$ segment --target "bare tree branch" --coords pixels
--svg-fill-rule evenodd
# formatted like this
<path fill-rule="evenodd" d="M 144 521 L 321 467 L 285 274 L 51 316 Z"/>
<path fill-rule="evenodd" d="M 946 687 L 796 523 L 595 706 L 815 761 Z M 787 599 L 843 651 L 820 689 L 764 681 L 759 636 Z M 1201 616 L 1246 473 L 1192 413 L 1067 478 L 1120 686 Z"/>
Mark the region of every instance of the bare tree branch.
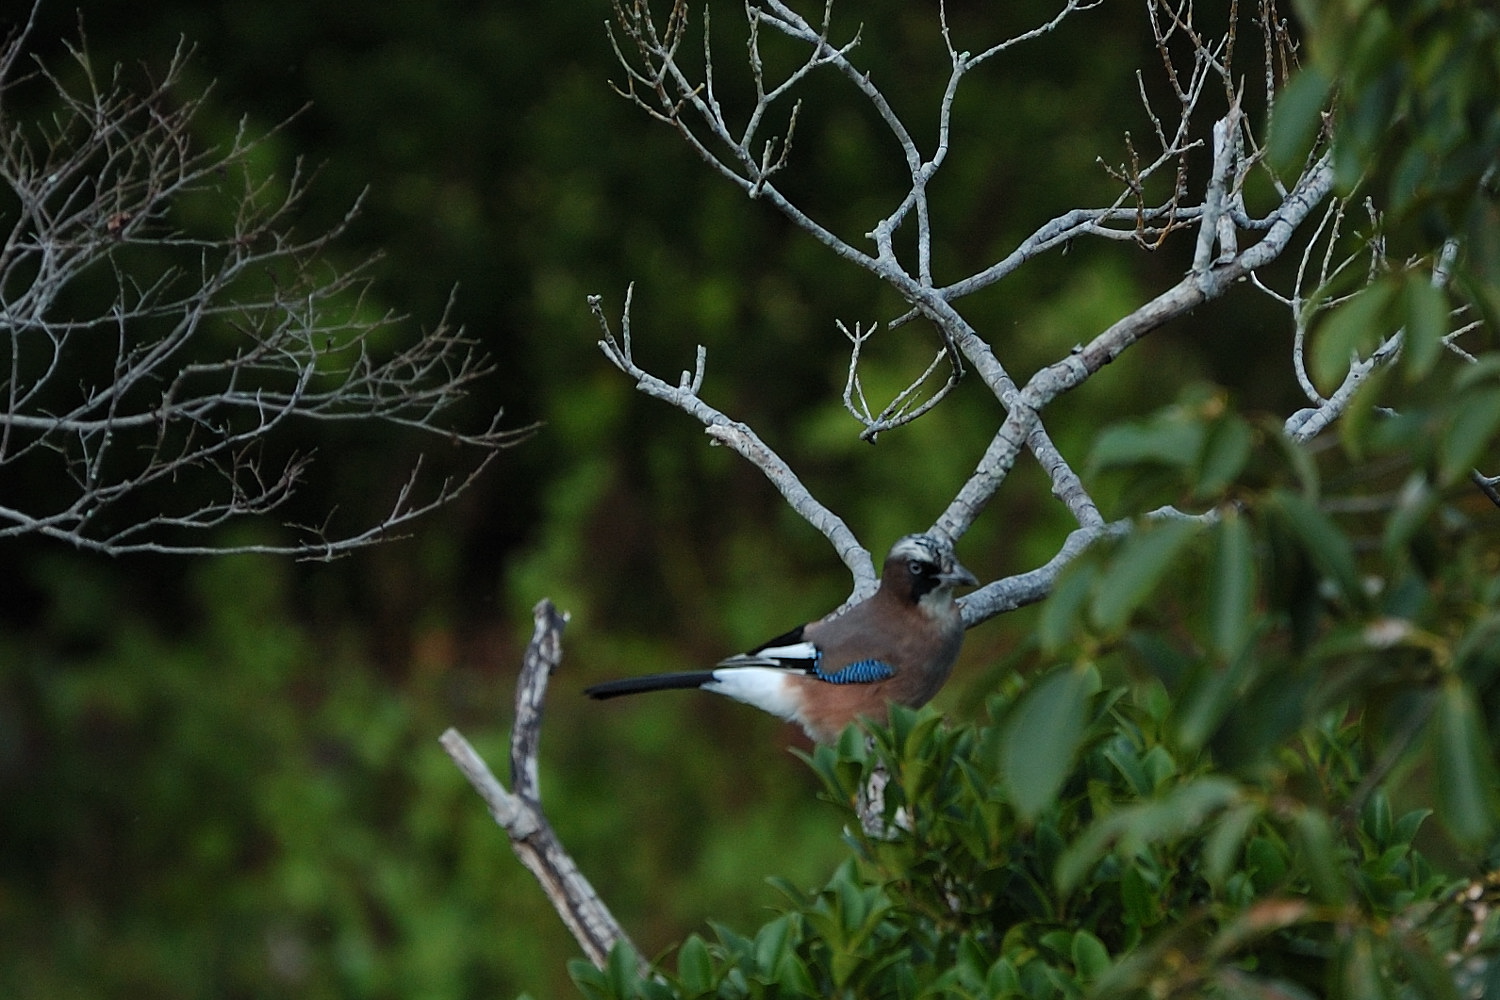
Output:
<path fill-rule="evenodd" d="M 1240 111 L 1233 25 L 1217 40 L 1199 33 L 1188 6 L 1149 2 L 1148 13 L 1172 97 L 1171 113 L 1158 113 L 1139 87 L 1160 151 L 1144 162 L 1126 135 L 1129 162 L 1108 172 L 1123 184 L 1118 199 L 1101 209 L 1071 209 L 1043 225 L 1002 259 L 950 284 L 938 287 L 930 266 L 934 226 L 925 191 L 952 148 L 951 107 L 964 75 L 1093 6 L 1069 0 L 1045 24 L 972 54 L 956 46 L 943 10 L 939 32 L 952 66 L 936 112 L 936 141 L 927 154 L 874 80 L 855 62 L 859 33 L 834 42 L 831 4 L 814 23 L 781 0 L 758 0 L 745 8 L 755 97 L 743 130 L 736 130 L 719 98 L 711 56 L 697 78 L 677 58 L 690 21 L 685 0 L 673 0 L 664 27 L 659 27 L 645 0 L 618 0 L 613 37 L 628 83 L 621 93 L 679 131 L 701 158 L 751 196 L 764 200 L 835 253 L 883 279 L 914 307 L 889 325 L 893 329 L 919 315 L 931 322 L 950 361 L 948 378 L 930 396 L 921 395 L 938 362 L 913 377 L 908 387 L 877 412 L 865 398 L 858 372 L 860 352 L 872 329 L 838 325 L 852 346 L 844 403 L 870 438 L 918 417 L 942 400 L 970 366 L 1006 408 L 1007 417 L 934 529 L 953 538 L 964 533 L 1003 484 L 1022 451 L 1033 453 L 1051 479 L 1054 493 L 1081 525 L 1070 544 L 1109 531 L 1085 483 L 1050 439 L 1041 414 L 1054 399 L 1093 375 L 1148 332 L 1220 295 L 1284 253 L 1312 209 L 1327 199 L 1333 179 L 1326 158 L 1314 158 L 1265 216 L 1252 217 L 1242 194 L 1245 176 L 1261 160 L 1259 144 Z M 1197 233 L 1193 268 L 1187 277 L 1036 375 L 1023 388 L 1014 381 L 984 335 L 970 324 L 956 304 L 964 296 L 1001 280 L 1033 257 L 1083 237 L 1130 241 L 1153 249 L 1172 233 L 1192 225 Z M 830 67 L 874 109 L 911 177 L 907 192 L 865 236 L 874 245 L 869 251 L 824 227 L 784 195 L 770 174 L 787 168 L 790 145 L 783 142 L 773 172 L 751 146 L 775 101 L 787 98 L 808 73 Z M 780 458 L 770 461 L 751 443 L 745 447 L 799 511 L 833 539 L 841 554 L 861 553 L 851 568 L 866 566 L 864 550 L 821 526 L 843 523 L 815 501 Z M 1272 4 L 1266 0 L 1257 14 L 1268 93 L 1284 79 L 1287 60 L 1296 57 Z M 766 26 L 803 45 L 806 58 L 777 83 L 768 82 L 759 55 L 759 31 Z M 700 409 L 695 380 L 674 389 L 618 358 L 611 359 L 636 379 L 639 388 L 697 414 L 708 426 L 718 418 Z M 1187 186 L 1187 153 L 1208 144 L 1214 157 L 1199 200 L 1193 204 Z M 1226 108 L 1205 137 L 1194 132 L 1205 98 L 1216 89 L 1225 94 Z M 894 232 L 910 221 L 915 227 L 916 260 L 910 271 L 897 256 Z M 1173 187 L 1167 200 L 1148 207 L 1145 192 L 1153 177 L 1170 167 Z M 972 621 L 1005 608 L 1009 597 L 968 601 Z M 856 569 L 856 594 L 868 580 Z M 1256 237 L 1244 250 L 1242 233 Z"/>
<path fill-rule="evenodd" d="M 601 296 L 589 296 L 589 305 L 602 334 L 598 345 L 612 364 L 636 380 L 638 390 L 677 407 L 701 422 L 714 444 L 726 445 L 756 466 L 781 493 L 789 505 L 829 540 L 855 579 L 853 601 L 874 591 L 879 580 L 869 549 L 862 547 L 845 521 L 817 500 L 785 461 L 745 424 L 732 420 L 699 397 L 706 364 L 706 350 L 700 345 L 694 373 L 683 371 L 676 387 L 643 370 L 635 363 L 632 349 L 631 316 L 632 289 L 628 289 L 622 316 L 620 335 L 617 339 L 603 310 Z"/>
<path fill-rule="evenodd" d="M 717 173 L 774 208 L 839 256 L 882 279 L 912 306 L 886 327 L 893 331 L 919 315 L 931 323 L 939 338 L 939 358 L 878 410 L 866 399 L 859 372 L 862 350 L 875 326 L 836 324 L 851 346 L 843 401 L 868 439 L 912 420 L 939 404 L 966 371 L 973 370 L 1007 411 L 978 462 L 933 528 L 954 539 L 967 532 L 1026 451 L 1047 471 L 1054 495 L 1080 525 L 1045 567 L 983 588 L 965 602 L 966 621 L 976 622 L 1044 594 L 1062 564 L 1089 541 L 1122 530 L 1106 523 L 1082 478 L 1049 437 L 1043 416 L 1052 401 L 1092 377 L 1148 333 L 1245 283 L 1274 295 L 1288 307 L 1297 325 L 1294 366 L 1315 407 L 1289 419 L 1287 433 L 1302 441 L 1340 415 L 1364 374 L 1399 349 L 1399 339 L 1352 366 L 1344 385 L 1328 401 L 1318 397 L 1303 367 L 1302 354 L 1312 310 L 1338 305 L 1339 299 L 1317 299 L 1311 294 L 1365 259 L 1371 278 L 1381 265 L 1379 241 L 1350 252 L 1341 241 L 1344 203 L 1332 200 L 1333 178 L 1325 134 L 1318 136 L 1297 176 L 1282 179 L 1264 160 L 1262 139 L 1240 108 L 1246 75 L 1236 67 L 1238 17 L 1216 38 L 1200 32 L 1190 4 L 1148 0 L 1147 14 L 1170 95 L 1157 108 L 1138 73 L 1135 81 L 1157 150 L 1143 156 L 1127 132 L 1125 162 L 1105 169 L 1121 186 L 1116 200 L 1097 209 L 1070 209 L 1045 222 L 1000 259 L 944 285 L 932 274 L 931 245 L 941 221 L 931 216 L 925 191 L 952 149 L 951 108 L 963 76 L 1093 6 L 1068 0 L 1043 25 L 970 54 L 956 43 L 943 9 L 938 30 L 952 67 L 935 113 L 935 129 L 911 129 L 858 61 L 859 31 L 836 36 L 831 4 L 813 22 L 782 0 L 751 0 L 745 9 L 755 98 L 740 131 L 720 97 L 711 56 L 696 76 L 677 56 L 690 24 L 685 0 L 672 0 L 664 29 L 658 28 L 646 0 L 616 0 L 614 39 L 628 82 L 622 93 L 676 130 Z M 1083 238 L 1127 241 L 1149 250 L 1184 229 L 1195 232 L 1191 269 L 1182 279 L 1018 385 L 996 353 L 994 342 L 968 320 L 959 306 L 963 297 L 1001 281 L 1033 258 Z M 751 145 L 776 102 L 790 99 L 806 76 L 827 67 L 871 107 L 910 177 L 909 187 L 860 240 L 835 233 L 783 194 L 772 174 L 791 168 L 789 142 L 757 158 Z M 842 522 L 814 500 L 784 461 L 744 448 L 806 518 L 820 526 L 855 572 L 857 594 L 868 582 L 864 549 L 844 535 Z M 1269 105 L 1297 62 L 1297 48 L 1273 0 L 1261 0 L 1247 21 L 1260 37 L 1256 71 Z M 643 390 L 715 424 L 722 418 L 695 399 L 702 372 L 675 390 L 605 349 Z M 759 54 L 759 31 L 768 27 L 803 46 L 803 59 L 779 81 L 768 81 Z M 1289 252 L 1301 255 L 1292 293 L 1273 293 L 1257 273 Z M 1247 203 L 1246 180 L 1258 168 L 1269 176 L 1275 198 L 1255 210 Z M 894 234 L 907 223 L 914 228 L 915 259 L 908 265 L 898 254 Z M 1213 153 L 1206 175 L 1193 184 L 1188 154 L 1202 147 Z M 928 389 L 945 353 L 950 358 L 947 376 L 936 390 Z M 1223 108 L 1210 118 L 1204 111 L 1222 93 Z M 914 136 L 936 134 L 929 152 Z M 1167 183 L 1164 197 L 1147 194 Z M 747 428 L 736 437 L 753 443 Z"/>
<path fill-rule="evenodd" d="M 516 690 L 516 715 L 511 744 L 512 791 L 507 791 L 469 742 L 455 729 L 445 730 L 440 743 L 486 804 L 496 822 L 505 831 L 518 858 L 533 874 L 591 963 L 602 968 L 616 944 L 625 944 L 639 957 L 637 950 L 558 840 L 542 810 L 538 777 L 538 755 L 543 701 L 550 674 L 557 669 L 562 657 L 561 636 L 568 618 L 545 599 L 534 607 L 534 633 L 526 652 Z M 638 957 L 638 966 L 644 976 L 649 966 Z"/>
<path fill-rule="evenodd" d="M 845 410 L 866 426 L 859 438 L 872 442 L 882 433 L 910 423 L 934 408 L 957 387 L 964 373 L 962 366 L 956 362 L 951 351 L 940 351 L 926 370 L 901 391 L 877 414 L 872 412 L 864 393 L 858 373 L 859 363 L 863 345 L 874 333 L 876 324 L 862 330 L 857 322 L 852 333 L 841 320 L 835 324 L 852 344 L 846 387 L 843 398 Z M 945 359 L 949 361 L 948 374 L 942 385 L 931 395 L 919 401 L 915 398 Z"/>
<path fill-rule="evenodd" d="M 77 86 L 42 65 L 29 76 L 18 75 L 29 24 L 0 49 L 0 483 L 26 476 L 52 484 L 23 497 L 0 491 L 0 539 L 37 533 L 101 553 L 259 551 L 326 559 L 396 535 L 409 521 L 449 502 L 504 448 L 527 433 L 502 429 L 498 410 L 483 429 L 464 430 L 449 414 L 493 367 L 447 318 L 412 339 L 404 317 L 374 302 L 368 276 L 373 260 L 340 271 L 327 257 L 360 208 L 358 202 L 330 230 L 304 238 L 292 229 L 310 188 L 300 165 L 287 179 L 258 175 L 250 164 L 260 142 L 243 123 L 223 147 L 200 148 L 193 131 L 205 98 L 182 101 L 174 95 L 191 52 L 179 48 L 161 77 L 136 93 L 119 70 L 101 78 L 83 46 L 69 49 Z M 229 547 L 209 533 L 233 521 L 275 513 L 294 496 L 314 456 L 290 445 L 293 425 L 347 421 L 374 423 L 429 436 L 473 453 L 469 471 L 426 486 L 419 460 L 381 521 L 367 526 L 293 525 L 294 541 Z M 43 122 L 17 122 L 10 97 L 26 85 L 42 87 L 63 109 Z"/>

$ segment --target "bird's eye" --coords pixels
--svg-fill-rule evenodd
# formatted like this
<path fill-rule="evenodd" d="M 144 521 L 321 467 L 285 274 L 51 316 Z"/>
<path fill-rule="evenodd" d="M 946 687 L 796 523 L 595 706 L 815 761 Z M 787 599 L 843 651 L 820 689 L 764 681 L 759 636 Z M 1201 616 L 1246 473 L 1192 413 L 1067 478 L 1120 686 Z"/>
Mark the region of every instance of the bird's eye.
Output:
<path fill-rule="evenodd" d="M 912 575 L 918 577 L 929 575 L 935 571 L 935 567 L 931 564 L 923 561 L 915 560 L 909 561 L 909 570 Z"/>

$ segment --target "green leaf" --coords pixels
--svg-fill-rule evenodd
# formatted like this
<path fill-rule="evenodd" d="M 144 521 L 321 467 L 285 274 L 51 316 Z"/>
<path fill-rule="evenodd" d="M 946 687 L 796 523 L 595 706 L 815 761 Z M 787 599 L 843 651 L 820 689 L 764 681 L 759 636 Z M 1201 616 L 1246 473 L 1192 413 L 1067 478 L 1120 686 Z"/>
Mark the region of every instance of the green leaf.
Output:
<path fill-rule="evenodd" d="M 1268 836 L 1253 836 L 1247 845 L 1245 852 L 1246 867 L 1258 892 L 1265 893 L 1280 891 L 1288 870 L 1287 857 L 1284 847 L 1278 839 L 1274 840 Z"/>
<path fill-rule="evenodd" d="M 1091 619 L 1102 632 L 1113 633 L 1121 631 L 1137 608 L 1147 599 L 1187 544 L 1200 531 L 1199 521 L 1168 520 L 1161 523 L 1143 524 L 1119 547 L 1107 568 L 1095 583 L 1091 612 Z"/>
<path fill-rule="evenodd" d="M 641 979 L 640 972 L 640 961 L 634 949 L 621 940 L 612 947 L 603 970 L 604 978 L 610 995 L 621 998 L 634 996 Z"/>
<path fill-rule="evenodd" d="M 816 996 L 820 992 L 806 964 L 793 949 L 783 953 L 781 960 L 773 972 L 774 981 L 788 996 Z"/>
<path fill-rule="evenodd" d="M 1108 950 L 1101 940 L 1086 930 L 1080 930 L 1073 936 L 1071 952 L 1072 963 L 1080 979 L 1085 982 L 1095 981 L 1107 971 L 1112 963 Z"/>
<path fill-rule="evenodd" d="M 986 981 L 986 992 L 991 996 L 1003 997 L 1021 993 L 1021 981 L 1015 966 L 1008 958 L 1002 957 L 991 966 Z"/>
<path fill-rule="evenodd" d="M 1342 904 L 1347 897 L 1349 886 L 1342 857 L 1336 841 L 1331 823 L 1325 814 L 1315 808 L 1303 808 L 1296 813 L 1293 824 L 1293 834 L 1300 853 L 1302 875 L 1308 880 L 1314 896 L 1322 902 L 1332 905 Z"/>
<path fill-rule="evenodd" d="M 1150 749 L 1141 760 L 1153 792 L 1157 791 L 1169 780 L 1176 777 L 1178 773 L 1178 767 L 1170 752 L 1163 746 L 1159 744 Z"/>
<path fill-rule="evenodd" d="M 1155 884 L 1148 884 L 1139 864 L 1132 864 L 1126 866 L 1120 877 L 1120 895 L 1126 921 L 1137 928 L 1150 928 L 1162 920 L 1162 899 L 1159 882 Z"/>
<path fill-rule="evenodd" d="M 985 949 L 981 948 L 973 936 L 965 935 L 957 942 L 952 967 L 952 975 L 955 983 L 959 984 L 964 992 L 970 995 L 982 992 L 986 979 L 986 973 L 989 962 L 989 952 Z"/>
<path fill-rule="evenodd" d="M 592 1000 L 611 996 L 609 985 L 604 972 L 582 957 L 568 960 L 567 967 L 570 977 L 581 992 Z"/>
<path fill-rule="evenodd" d="M 1054 881 L 1060 894 L 1070 894 L 1106 852 L 1113 848 L 1126 857 L 1136 856 L 1152 844 L 1168 842 L 1198 829 L 1214 814 L 1230 805 L 1243 794 L 1238 783 L 1226 777 L 1203 776 L 1181 785 L 1162 798 L 1123 808 L 1097 821 L 1066 849 L 1054 868 Z"/>
<path fill-rule="evenodd" d="M 1448 331 L 1448 305 L 1444 291 L 1433 284 L 1430 276 L 1414 270 L 1408 273 L 1404 288 L 1405 324 L 1402 353 L 1403 368 L 1408 381 L 1417 382 L 1428 375 L 1442 352 L 1442 339 Z"/>
<path fill-rule="evenodd" d="M 1351 299 L 1334 308 L 1331 313 L 1318 327 L 1314 336 L 1311 355 L 1311 373 L 1316 383 L 1327 392 L 1332 391 L 1343 381 L 1353 358 L 1366 356 L 1398 328 L 1394 301 L 1398 287 L 1390 281 L 1380 281 L 1368 286 Z"/>
<path fill-rule="evenodd" d="M 1076 564 L 1063 573 L 1057 584 L 1042 606 L 1036 633 L 1044 652 L 1055 653 L 1076 638 L 1082 610 L 1092 590 L 1098 572 L 1092 562 L 1080 565 Z"/>
<path fill-rule="evenodd" d="M 1402 434 L 1420 433 L 1424 439 L 1430 432 L 1413 426 L 1416 422 L 1407 416 L 1380 409 L 1380 401 L 1389 399 L 1387 384 L 1392 378 L 1392 368 L 1387 365 L 1380 365 L 1371 370 L 1357 389 L 1345 412 L 1336 425 L 1339 439 L 1349 457 L 1355 461 L 1362 461 L 1371 450 L 1380 451 L 1402 450 L 1393 440 Z M 1414 443 L 1403 450 L 1412 450 Z"/>
<path fill-rule="evenodd" d="M 1387 559 L 1394 559 L 1427 523 L 1442 501 L 1442 494 L 1432 488 L 1431 484 L 1421 472 L 1413 471 L 1396 495 L 1395 506 L 1387 517 L 1382 536 L 1382 551 Z"/>
<path fill-rule="evenodd" d="M 1449 678 L 1444 684 L 1430 725 L 1438 779 L 1438 795 L 1443 820 L 1456 839 L 1467 845 L 1479 846 L 1494 834 L 1497 820 L 1496 799 L 1497 774 L 1491 746 L 1471 688 L 1458 678 Z"/>
<path fill-rule="evenodd" d="M 1247 670 L 1253 658 L 1248 654 L 1235 658 L 1222 667 L 1206 661 L 1201 664 L 1180 696 L 1172 720 L 1178 742 L 1190 752 L 1201 748 L 1214 736 L 1237 697 L 1241 695 Z"/>
<path fill-rule="evenodd" d="M 1415 837 L 1422 823 L 1433 814 L 1433 810 L 1427 808 L 1413 809 L 1406 813 L 1397 821 L 1391 840 L 1394 844 L 1410 844 Z"/>
<path fill-rule="evenodd" d="M 1098 436 L 1088 458 L 1088 468 L 1094 472 L 1117 467 L 1145 464 L 1184 467 L 1195 463 L 1202 448 L 1205 434 L 1203 426 L 1195 420 L 1190 420 L 1178 409 L 1173 408 L 1147 419 L 1116 424 L 1106 427 Z"/>
<path fill-rule="evenodd" d="M 1384 788 L 1376 788 L 1372 792 L 1362 811 L 1361 820 L 1361 827 L 1374 844 L 1380 847 L 1384 847 L 1391 843 L 1390 839 L 1394 826 L 1394 819 L 1389 797 Z"/>
<path fill-rule="evenodd" d="M 1500 380 L 1500 354 L 1488 353 L 1479 357 L 1476 362 L 1464 366 L 1453 379 L 1453 387 L 1459 391 L 1467 391 L 1473 387 L 1493 384 Z"/>
<path fill-rule="evenodd" d="M 1331 81 L 1317 66 L 1308 66 L 1298 71 L 1278 95 L 1270 129 L 1267 151 L 1274 168 L 1282 172 L 1294 172 L 1306 161 L 1321 128 L 1323 112 L 1328 103 Z"/>
<path fill-rule="evenodd" d="M 1333 995 L 1353 1000 L 1380 1000 L 1392 996 L 1380 956 L 1378 956 L 1373 933 L 1367 927 L 1357 926 L 1345 941 L 1338 956 L 1339 984 L 1342 988 Z"/>
<path fill-rule="evenodd" d="M 1151 794 L 1152 786 L 1137 752 L 1131 741 L 1117 736 L 1101 749 L 1102 756 L 1114 766 L 1127 781 L 1137 796 L 1145 796 Z"/>
<path fill-rule="evenodd" d="M 1246 801 L 1227 810 L 1220 818 L 1206 840 L 1203 854 L 1205 879 L 1216 889 L 1221 889 L 1232 872 L 1244 846 L 1251 824 L 1261 815 L 1262 807 L 1257 801 Z"/>
<path fill-rule="evenodd" d="M 1092 665 L 1082 664 L 1054 671 L 1025 696 L 1005 721 L 1001 744 L 1001 776 L 1018 812 L 1025 821 L 1030 822 L 1052 803 L 1070 770 L 1085 730 L 1089 700 L 1100 688 L 1099 676 Z"/>
<path fill-rule="evenodd" d="M 1358 573 L 1351 543 L 1326 514 L 1302 496 L 1279 490 L 1268 498 L 1268 504 L 1282 513 L 1284 524 L 1297 539 L 1321 572 L 1336 585 L 1347 603 L 1357 607 L 1363 605 L 1365 597 Z"/>
<path fill-rule="evenodd" d="M 1318 672 L 1311 670 L 1286 669 L 1285 663 L 1257 662 L 1253 646 L 1244 659 L 1249 661 L 1247 669 L 1257 671 L 1235 693 L 1231 716 L 1215 730 L 1212 738 L 1214 751 L 1221 766 L 1236 768 L 1250 766 L 1277 754 L 1297 731 L 1309 723 L 1318 710 L 1319 701 L 1327 695 L 1317 690 Z"/>
<path fill-rule="evenodd" d="M 1210 580 L 1211 591 L 1208 596 L 1211 635 L 1214 648 L 1225 660 L 1233 658 L 1245 644 L 1253 631 L 1255 590 L 1255 574 L 1252 543 L 1249 528 L 1240 514 L 1232 509 L 1226 511 L 1214 531 L 1213 571 Z"/>
<path fill-rule="evenodd" d="M 1426 998 L 1430 1000 L 1465 1000 L 1455 981 L 1454 969 L 1446 962 L 1446 956 L 1438 954 L 1424 940 L 1404 940 L 1400 953 L 1401 962 L 1410 975 L 1412 988 L 1400 995 Z M 1471 992 L 1469 996 L 1496 996 L 1490 988 L 1477 993 Z M 1491 976 L 1494 976 L 1495 962 L 1489 961 Z"/>
<path fill-rule="evenodd" d="M 1212 425 L 1201 454 L 1193 491 L 1196 498 L 1213 497 L 1229 487 L 1240 474 L 1251 457 L 1254 436 L 1249 424 L 1236 414 L 1230 413 Z"/>
<path fill-rule="evenodd" d="M 1453 411 L 1438 443 L 1439 473 L 1441 484 L 1448 485 L 1468 476 L 1480 454 L 1492 446 L 1492 439 L 1500 425 L 1500 389 L 1493 388 L 1465 393 L 1452 403 Z"/>
<path fill-rule="evenodd" d="M 694 994 L 709 993 L 714 986 L 712 963 L 707 946 L 699 935 L 693 933 L 684 942 L 678 954 L 678 977 L 685 991 Z"/>

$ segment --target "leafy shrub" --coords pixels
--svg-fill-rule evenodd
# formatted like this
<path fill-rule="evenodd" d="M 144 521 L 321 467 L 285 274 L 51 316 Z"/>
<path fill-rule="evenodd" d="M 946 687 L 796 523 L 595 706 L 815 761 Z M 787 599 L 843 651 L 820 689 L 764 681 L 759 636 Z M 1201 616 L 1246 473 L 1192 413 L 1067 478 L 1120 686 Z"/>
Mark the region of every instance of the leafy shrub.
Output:
<path fill-rule="evenodd" d="M 1362 725 L 1330 713 L 1285 747 L 1260 781 L 1213 772 L 1210 751 L 1186 749 L 1175 736 L 1174 709 L 1159 683 L 1097 687 L 1087 698 L 1084 731 L 1059 793 L 1029 821 L 1021 816 L 1006 776 L 1010 755 L 1026 749 L 1006 740 L 1041 686 L 994 699 L 998 725 L 943 727 L 935 713 L 901 711 L 867 743 L 851 730 L 838 748 L 820 748 L 811 761 L 833 800 L 849 808 L 876 767 L 890 769 L 884 798 L 885 834 L 865 834 L 850 808 L 850 858 L 819 892 L 805 893 L 785 884 L 786 909 L 749 937 L 715 926 L 713 942 L 691 936 L 655 979 L 639 980 L 627 954 L 602 972 L 578 962 L 574 976 L 588 997 L 839 996 L 1081 997 L 1087 995 L 1198 995 L 1211 985 L 1238 995 L 1384 996 L 1362 988 L 1392 976 L 1416 987 L 1452 981 L 1445 958 L 1457 931 L 1455 879 L 1438 873 L 1413 844 L 1431 810 L 1396 811 L 1385 791 L 1365 787 Z"/>
<path fill-rule="evenodd" d="M 946 726 L 935 711 L 895 711 L 889 725 L 854 731 L 808 758 L 832 802 L 847 812 L 848 857 L 822 889 L 807 893 L 783 882 L 783 910 L 752 935 L 714 925 L 711 940 L 693 935 L 643 980 L 626 954 L 603 970 L 575 964 L 574 979 L 588 997 L 1305 997 L 1372 998 L 1500 995 L 1500 970 L 1488 961 L 1500 940 L 1500 919 L 1494 913 L 1498 782 L 1491 722 L 1496 704 L 1497 586 L 1481 520 L 1465 515 L 1465 496 L 1425 477 L 1441 475 L 1409 434 L 1403 445 L 1411 486 L 1376 514 L 1334 515 L 1320 498 L 1321 471 L 1313 460 L 1195 394 L 1158 415 L 1102 437 L 1098 465 L 1122 469 L 1121 497 L 1209 496 L 1229 483 L 1252 483 L 1206 518 L 1143 519 L 1131 533 L 1074 561 L 1043 609 L 1026 668 L 989 699 L 987 722 Z M 876 774 L 885 776 L 879 821 L 861 823 L 860 798 Z M 1205 442 L 1202 450 L 1154 447 L 1154 434 Z M 1420 495 L 1420 517 L 1398 497 Z"/>

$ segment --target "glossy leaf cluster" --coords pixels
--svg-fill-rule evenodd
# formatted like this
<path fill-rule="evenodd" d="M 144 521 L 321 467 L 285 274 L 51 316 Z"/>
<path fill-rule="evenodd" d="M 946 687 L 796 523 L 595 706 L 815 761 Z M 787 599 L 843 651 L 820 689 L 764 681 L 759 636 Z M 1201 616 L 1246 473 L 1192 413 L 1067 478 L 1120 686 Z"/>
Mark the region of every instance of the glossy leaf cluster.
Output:
<path fill-rule="evenodd" d="M 1384 996 L 1354 989 L 1394 968 L 1403 983 L 1453 982 L 1442 955 L 1465 926 L 1449 884 L 1412 844 L 1429 811 L 1397 811 L 1382 790 L 1355 801 L 1360 779 L 1360 727 L 1328 715 L 1287 747 L 1276 776 L 1257 780 L 1214 773 L 1209 752 L 1186 749 L 1174 737 L 1174 708 L 1159 683 L 1099 687 L 1073 705 L 1085 716 L 1058 793 L 1028 821 L 1017 807 L 1010 738 L 1036 710 L 1037 685 L 995 698 L 995 725 L 944 728 L 934 712 L 901 712 L 867 744 L 856 732 L 811 759 L 833 802 L 848 805 L 878 766 L 888 770 L 885 835 L 865 836 L 850 816 L 850 858 L 820 890 L 806 894 L 786 885 L 785 909 L 752 935 L 715 926 L 712 941 L 693 936 L 647 980 L 639 979 L 625 954 L 601 971 L 576 962 L 573 974 L 590 997 L 956 996 L 969 997 L 1197 996 L 1217 990 L 1248 996 Z M 1317 806 L 1292 797 L 1291 782 L 1320 801 Z M 1061 749 L 1044 743 L 1032 748 L 1039 757 Z"/>
<path fill-rule="evenodd" d="M 850 811 L 845 827 L 850 856 L 823 888 L 807 893 L 784 883 L 785 908 L 754 934 L 714 926 L 712 940 L 692 936 L 645 981 L 623 960 L 606 970 L 573 969 L 589 997 L 725 996 L 1248 997 L 1466 997 L 1500 987 L 1492 959 L 1500 933 L 1488 910 L 1500 822 L 1493 719 L 1500 696 L 1500 594 L 1491 547 L 1493 512 L 1442 476 L 1445 435 L 1403 431 L 1398 418 L 1367 417 L 1346 434 L 1347 448 L 1313 454 L 1228 408 L 1222 399 L 1195 389 L 1161 412 L 1100 435 L 1093 462 L 1119 474 L 1118 493 L 1145 506 L 1164 497 L 1217 499 L 1212 517 L 1144 517 L 1130 534 L 1076 559 L 1042 610 L 1032 645 L 988 702 L 986 723 L 946 726 L 936 713 L 896 711 L 888 728 L 851 732 L 809 758 L 832 803 L 852 811 L 878 771 L 888 775 L 875 835 Z M 1351 507 L 1332 494 L 1356 482 L 1368 496 L 1375 452 L 1402 499 Z M 1406 409 L 1419 426 L 1463 394 L 1459 391 Z"/>

